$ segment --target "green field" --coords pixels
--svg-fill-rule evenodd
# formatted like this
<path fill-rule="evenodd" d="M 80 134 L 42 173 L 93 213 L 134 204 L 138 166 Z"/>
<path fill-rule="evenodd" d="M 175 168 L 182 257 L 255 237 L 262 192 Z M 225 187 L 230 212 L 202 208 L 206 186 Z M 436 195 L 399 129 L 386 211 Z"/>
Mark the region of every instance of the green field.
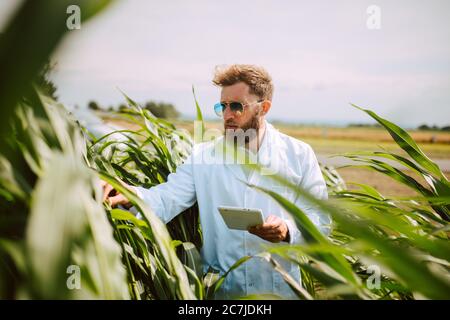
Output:
<path fill-rule="evenodd" d="M 387 132 L 382 128 L 365 127 L 361 128 L 349 127 L 333 127 L 317 126 L 297 125 L 275 122 L 273 124 L 277 129 L 286 134 L 306 142 L 312 146 L 316 153 L 326 155 L 332 155 L 347 152 L 375 150 L 385 149 L 389 151 L 402 151 Z M 432 159 L 450 159 L 450 132 L 430 131 L 411 130 L 408 131 L 424 152 Z M 186 129 L 193 134 L 193 120 L 174 120 L 172 121 L 177 127 Z M 116 120 L 112 117 L 103 115 L 104 119 L 109 122 L 128 127 L 132 124 L 120 120 Z M 205 125 L 208 128 L 222 129 L 222 123 L 218 121 L 207 121 Z"/>
<path fill-rule="evenodd" d="M 155 212 L 149 199 L 141 199 L 130 186 L 138 186 L 148 189 L 165 183 L 192 152 L 194 141 L 181 128 L 192 130 L 192 121 L 168 121 L 158 118 L 124 94 L 126 105 L 120 114 L 111 112 L 100 116 L 123 129 L 114 131 L 86 127 L 36 79 L 68 29 L 54 13 L 63 12 L 74 2 L 80 6 L 86 20 L 107 8 L 109 1 L 59 0 L 55 1 L 23 1 L 2 35 L 0 49 L 0 213 L 0 299 L 25 299 L 200 300 L 213 299 L 230 273 L 252 259 L 264 260 L 299 299 L 373 300 L 450 299 L 450 181 L 434 159 L 448 160 L 449 135 L 445 133 L 413 131 L 409 134 L 400 127 L 369 110 L 359 110 L 367 117 L 384 128 L 328 128 L 276 124 L 281 131 L 310 143 L 319 156 L 364 149 L 365 154 L 346 156 L 366 165 L 366 174 L 354 167 L 337 170 L 327 166 L 320 167 L 328 189 L 329 199 L 318 199 L 310 193 L 318 184 L 305 189 L 280 175 L 266 175 L 274 184 L 247 186 L 276 202 L 292 219 L 300 235 L 295 244 L 280 242 L 274 245 L 260 241 L 260 250 L 253 253 L 244 252 L 225 265 L 205 265 L 202 254 L 203 234 L 210 232 L 200 219 L 198 203 L 174 210 L 178 197 L 162 208 L 163 214 Z M 237 299 L 283 299 L 282 293 L 275 290 L 231 297 Z M 330 216 L 332 223 L 323 230 L 315 217 L 318 212 Z M 280 257 L 288 260 L 301 271 L 301 278 L 290 274 Z M 187 178 L 185 186 L 178 184 L 174 187 L 194 191 L 196 180 Z M 229 248 L 219 248 L 213 254 L 219 260 L 230 252 Z M 276 184 L 292 194 L 289 199 L 276 191 Z M 120 197 L 124 206 L 112 206 L 111 197 Z M 165 213 L 177 215 L 165 224 L 161 217 Z M 373 152 L 383 143 L 391 152 Z M 221 127 L 220 122 L 210 122 L 207 127 Z M 222 229 L 213 236 L 220 237 L 229 230 Z M 249 169 L 261 170 L 257 164 Z"/>
<path fill-rule="evenodd" d="M 357 128 L 325 127 L 296 125 L 280 123 L 274 123 L 274 126 L 282 132 L 310 144 L 316 153 L 325 157 L 348 152 L 367 151 L 374 151 L 383 149 L 405 155 L 405 152 L 395 143 L 390 135 L 383 128 Z M 338 169 L 338 171 L 346 181 L 353 182 L 357 181 L 373 185 L 383 194 L 391 196 L 414 196 L 418 193 L 412 189 L 404 185 L 398 183 L 394 180 L 379 173 L 363 169 L 352 167 Z M 450 133 L 443 132 L 423 131 L 414 130 L 410 132 L 412 136 L 416 138 L 420 146 L 429 157 L 433 159 L 450 159 Z M 123 128 L 136 129 L 136 125 L 129 121 L 126 121 L 122 118 L 118 118 L 109 113 L 99 112 L 98 115 L 105 120 L 106 123 L 113 124 Z M 193 135 L 193 120 L 171 120 L 179 128 L 187 129 Z M 206 128 L 222 129 L 222 124 L 218 121 L 210 121 L 205 123 Z M 432 136 L 436 137 L 436 142 L 431 143 Z M 450 176 L 450 172 L 446 172 L 446 176 Z"/>

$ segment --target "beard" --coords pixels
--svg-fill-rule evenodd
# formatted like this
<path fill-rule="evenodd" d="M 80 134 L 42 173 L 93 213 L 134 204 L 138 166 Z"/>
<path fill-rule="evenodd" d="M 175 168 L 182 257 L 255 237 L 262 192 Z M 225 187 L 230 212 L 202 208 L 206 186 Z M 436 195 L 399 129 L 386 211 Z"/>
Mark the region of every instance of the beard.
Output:
<path fill-rule="evenodd" d="M 253 116 L 246 122 L 240 126 L 237 126 L 233 121 L 229 121 L 225 123 L 224 124 L 224 128 L 225 134 L 227 130 L 234 130 L 236 129 L 226 129 L 226 126 L 233 126 L 237 127 L 236 130 L 240 129 L 244 131 L 244 132 L 248 130 L 249 129 L 253 129 L 257 131 L 259 131 L 260 127 L 261 111 L 261 109 L 257 109 L 257 110 Z"/>
<path fill-rule="evenodd" d="M 240 126 L 235 129 L 226 129 L 226 125 L 235 126 L 237 125 L 233 121 L 229 121 L 224 124 L 224 133 L 225 137 L 230 138 L 236 139 L 247 144 L 251 142 L 255 142 L 254 140 L 258 141 L 259 130 L 261 125 L 261 109 L 258 108 L 254 115 L 246 122 Z M 238 138 L 243 134 L 243 140 Z"/>
<path fill-rule="evenodd" d="M 249 129 L 253 129 L 257 131 L 258 132 L 260 128 L 260 112 L 257 112 L 254 116 L 241 126 L 241 128 L 244 132 L 248 130 Z"/>

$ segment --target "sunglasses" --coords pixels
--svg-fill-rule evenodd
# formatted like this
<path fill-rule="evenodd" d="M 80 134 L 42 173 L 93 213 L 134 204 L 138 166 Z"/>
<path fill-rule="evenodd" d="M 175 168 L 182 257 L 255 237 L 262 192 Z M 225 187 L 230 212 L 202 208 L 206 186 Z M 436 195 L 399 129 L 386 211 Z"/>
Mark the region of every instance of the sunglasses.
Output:
<path fill-rule="evenodd" d="M 261 100 L 251 103 L 231 102 L 220 102 L 215 104 L 214 106 L 214 110 L 216 114 L 220 117 L 222 117 L 225 110 L 228 105 L 230 109 L 233 113 L 241 113 L 244 111 L 244 107 L 247 106 L 258 103 L 262 102 L 265 100 Z"/>

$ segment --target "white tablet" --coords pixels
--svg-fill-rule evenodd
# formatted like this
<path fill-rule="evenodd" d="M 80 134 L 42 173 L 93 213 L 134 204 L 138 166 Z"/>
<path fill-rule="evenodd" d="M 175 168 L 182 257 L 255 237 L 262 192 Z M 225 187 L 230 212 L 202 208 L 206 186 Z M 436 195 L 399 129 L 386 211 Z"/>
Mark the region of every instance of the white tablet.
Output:
<path fill-rule="evenodd" d="M 261 224 L 265 223 L 264 222 L 263 214 L 261 209 L 255 209 L 238 207 L 220 206 L 219 205 L 218 209 L 228 228 L 232 229 L 243 230 L 247 230 L 249 227 Z"/>

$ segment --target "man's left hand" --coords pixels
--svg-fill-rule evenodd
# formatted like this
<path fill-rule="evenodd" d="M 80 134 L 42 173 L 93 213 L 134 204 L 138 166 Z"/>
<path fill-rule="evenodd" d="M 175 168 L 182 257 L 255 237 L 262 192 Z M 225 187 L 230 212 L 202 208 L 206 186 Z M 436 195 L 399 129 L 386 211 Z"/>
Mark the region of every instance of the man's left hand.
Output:
<path fill-rule="evenodd" d="M 263 224 L 251 227 L 247 230 L 251 233 L 256 235 L 265 240 L 276 243 L 283 241 L 289 242 L 289 231 L 287 225 L 284 220 L 279 217 L 271 214 Z"/>

